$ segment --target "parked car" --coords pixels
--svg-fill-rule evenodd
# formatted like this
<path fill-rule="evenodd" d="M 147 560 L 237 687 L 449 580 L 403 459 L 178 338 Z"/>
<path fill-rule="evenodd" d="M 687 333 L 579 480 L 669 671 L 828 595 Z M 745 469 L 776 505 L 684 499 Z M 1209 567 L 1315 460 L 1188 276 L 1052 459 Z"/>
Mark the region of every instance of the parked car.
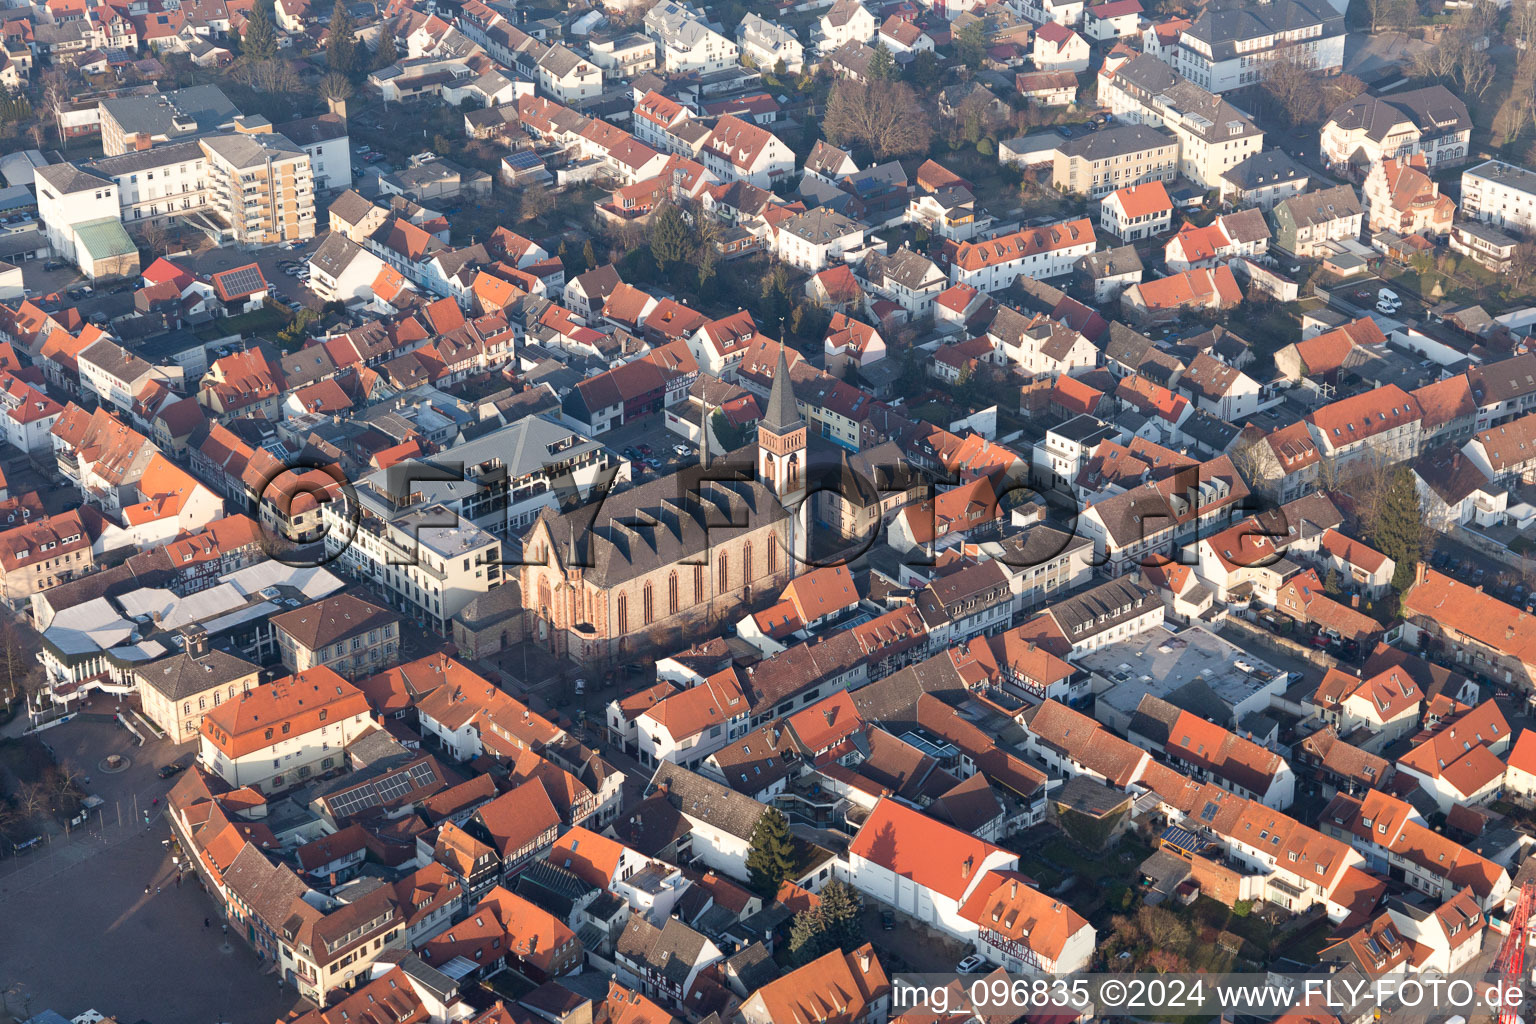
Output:
<path fill-rule="evenodd" d="M 984 972 L 986 965 L 985 958 L 976 953 L 966 957 L 957 964 L 956 971 L 961 974 L 971 974 Z"/>
<path fill-rule="evenodd" d="M 882 930 L 886 931 L 890 931 L 894 929 L 895 921 L 895 916 L 893 911 L 889 910 L 882 910 L 881 915 L 881 922 Z"/>
<path fill-rule="evenodd" d="M 680 458 L 688 458 L 692 453 L 692 449 L 685 445 L 681 444 L 673 445 L 673 453 Z"/>
<path fill-rule="evenodd" d="M 44 265 L 44 271 L 54 271 L 62 269 L 67 265 L 64 261 L 58 260 L 47 260 Z"/>
<path fill-rule="evenodd" d="M 159 778 L 166 779 L 174 776 L 184 770 L 185 765 L 175 762 L 171 762 L 158 769 L 157 774 Z"/>

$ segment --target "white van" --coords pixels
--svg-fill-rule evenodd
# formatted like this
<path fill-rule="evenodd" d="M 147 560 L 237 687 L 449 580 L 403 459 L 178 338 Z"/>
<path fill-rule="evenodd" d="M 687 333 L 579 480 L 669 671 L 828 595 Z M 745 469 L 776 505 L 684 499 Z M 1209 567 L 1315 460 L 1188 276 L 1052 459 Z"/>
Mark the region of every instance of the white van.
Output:
<path fill-rule="evenodd" d="M 1383 288 L 1379 290 L 1376 306 L 1377 311 L 1387 315 L 1397 314 L 1401 307 L 1401 300 L 1391 289 Z"/>

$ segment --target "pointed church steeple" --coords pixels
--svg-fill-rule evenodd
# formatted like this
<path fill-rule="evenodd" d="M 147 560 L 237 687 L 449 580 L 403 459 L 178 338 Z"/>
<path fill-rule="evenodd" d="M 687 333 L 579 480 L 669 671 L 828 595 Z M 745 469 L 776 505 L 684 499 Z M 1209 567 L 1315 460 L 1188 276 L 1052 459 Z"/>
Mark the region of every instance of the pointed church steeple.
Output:
<path fill-rule="evenodd" d="M 793 395 L 785 352 L 782 343 L 766 408 L 758 426 L 758 478 L 769 486 L 786 506 L 797 504 L 806 494 L 805 471 L 806 423 L 800 414 Z"/>
<path fill-rule="evenodd" d="M 781 344 L 768 402 L 761 425 L 779 434 L 789 433 L 797 428 L 804 428 L 805 423 L 794 400 L 784 348 Z"/>

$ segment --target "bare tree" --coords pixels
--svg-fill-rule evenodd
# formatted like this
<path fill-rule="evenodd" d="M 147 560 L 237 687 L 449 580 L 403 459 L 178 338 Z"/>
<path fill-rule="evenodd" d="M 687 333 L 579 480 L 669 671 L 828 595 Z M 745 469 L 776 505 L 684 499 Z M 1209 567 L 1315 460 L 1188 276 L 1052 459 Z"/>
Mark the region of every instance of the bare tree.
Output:
<path fill-rule="evenodd" d="M 1536 243 L 1526 241 L 1516 247 L 1513 257 L 1505 274 L 1517 288 L 1536 276 Z"/>
<path fill-rule="evenodd" d="M 16 791 L 15 802 L 17 811 L 23 818 L 33 818 L 43 813 L 48 805 L 48 794 L 41 784 L 33 782 L 28 782 L 20 785 Z"/>
<path fill-rule="evenodd" d="M 39 120 L 45 117 L 54 122 L 62 146 L 67 143 L 67 137 L 63 130 L 61 119 L 64 108 L 70 101 L 70 88 L 64 74 L 56 68 L 44 74 L 42 80 L 43 109 L 39 113 Z"/>
<path fill-rule="evenodd" d="M 903 83 L 873 83 L 844 80 L 834 87 L 828 102 L 822 128 L 830 140 L 840 144 L 855 142 L 868 146 L 877 158 L 911 155 L 925 151 L 931 142 L 933 131 L 931 121 L 911 88 Z"/>
<path fill-rule="evenodd" d="M 322 80 L 320 94 L 329 103 L 333 103 L 347 100 L 355 93 L 352 83 L 345 75 L 332 72 Z"/>
<path fill-rule="evenodd" d="M 141 234 L 144 244 L 151 257 L 165 256 L 168 250 L 169 232 L 166 222 L 158 218 L 153 218 L 144 225 Z"/>
<path fill-rule="evenodd" d="M 1521 0 L 1512 7 L 1509 23 L 1506 28 L 1506 38 L 1518 51 L 1529 51 L 1536 42 L 1536 0 Z"/>

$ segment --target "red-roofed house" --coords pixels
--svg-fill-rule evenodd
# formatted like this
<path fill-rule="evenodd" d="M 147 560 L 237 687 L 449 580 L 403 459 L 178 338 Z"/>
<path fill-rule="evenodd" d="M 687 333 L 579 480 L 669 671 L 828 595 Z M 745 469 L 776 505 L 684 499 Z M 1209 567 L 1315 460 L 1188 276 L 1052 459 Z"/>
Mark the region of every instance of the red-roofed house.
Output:
<path fill-rule="evenodd" d="M 1228 267 L 1221 266 L 1214 269 L 1196 269 L 1154 280 L 1132 284 L 1121 295 L 1122 308 L 1130 317 L 1142 321 L 1157 321 L 1175 318 L 1187 311 L 1229 309 L 1244 300 L 1242 292 Z"/>
<path fill-rule="evenodd" d="M 1338 400 L 1313 412 L 1307 419 L 1311 435 L 1322 456 L 1342 467 L 1362 457 L 1372 456 L 1391 464 L 1413 459 L 1419 453 L 1422 436 L 1422 412 L 1417 401 L 1395 384 L 1387 384 L 1367 392 Z"/>
<path fill-rule="evenodd" d="M 1143 9 L 1139 0 L 1110 0 L 1106 2 L 1084 8 L 1083 16 L 1083 32 L 1089 39 L 1100 42 L 1139 35 Z"/>
<path fill-rule="evenodd" d="M 1523 728 L 1508 755 L 1504 786 L 1507 794 L 1521 798 L 1528 803 L 1536 799 L 1536 731 Z"/>
<path fill-rule="evenodd" d="M 1454 719 L 1399 758 L 1397 764 L 1399 775 L 1413 778 L 1435 801 L 1442 811 L 1449 811 L 1452 806 L 1469 806 L 1488 802 L 1496 796 L 1505 779 L 1505 765 L 1499 756 L 1510 749 L 1511 731 L 1496 701 L 1490 699 Z"/>
<path fill-rule="evenodd" d="M 211 279 L 216 298 L 225 316 L 252 311 L 263 307 L 268 291 L 268 285 L 258 264 L 252 263 L 213 274 Z"/>
<path fill-rule="evenodd" d="M 1065 25 L 1054 21 L 1040 27 L 1036 32 L 1031 56 L 1035 67 L 1041 70 L 1079 72 L 1086 71 L 1090 63 L 1090 48 L 1086 39 Z"/>
<path fill-rule="evenodd" d="M 931 926 L 966 940 L 975 941 L 979 935 L 979 923 L 964 916 L 961 909 L 993 871 L 1017 869 L 1018 856 L 940 822 L 890 798 L 883 798 L 875 805 L 847 851 L 849 882 L 867 896 L 890 905 Z"/>
<path fill-rule="evenodd" d="M 1173 205 L 1162 182 L 1152 181 L 1119 189 L 1102 199 L 1100 210 L 1100 227 L 1126 242 L 1154 236 L 1168 229 L 1171 225 Z"/>
<path fill-rule="evenodd" d="M 1015 871 L 990 871 L 960 910 L 960 914 L 977 928 L 976 947 L 983 956 L 1010 973 L 1068 974 L 1087 969 L 1097 940 L 1094 928 L 1061 899 L 1047 895 L 1034 888 L 1029 878 Z"/>

